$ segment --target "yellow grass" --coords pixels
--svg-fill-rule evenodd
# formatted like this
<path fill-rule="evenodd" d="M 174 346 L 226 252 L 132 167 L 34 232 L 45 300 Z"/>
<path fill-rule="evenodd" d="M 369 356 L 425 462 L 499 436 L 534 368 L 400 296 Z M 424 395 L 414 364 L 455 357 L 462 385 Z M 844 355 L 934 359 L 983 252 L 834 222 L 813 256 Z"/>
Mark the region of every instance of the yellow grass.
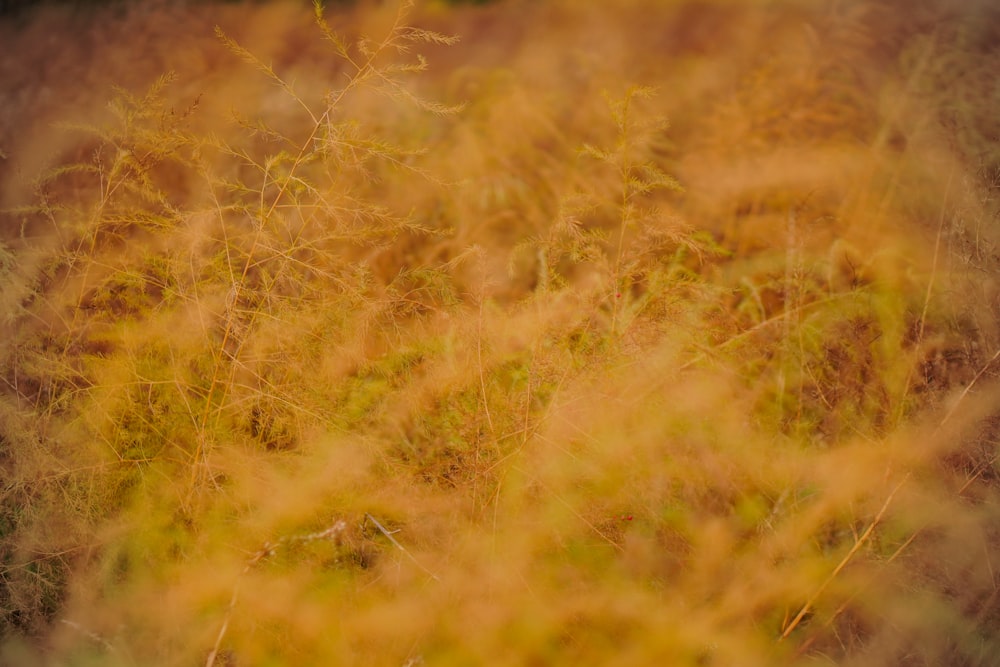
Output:
<path fill-rule="evenodd" d="M 499 0 L 491 3 L 373 2 L 310 8 L 291 2 L 239 6 L 148 3 L 84 11 L 50 7 L 6 19 L 0 40 L 13 45 L 3 71 L 9 102 L 0 123 L 0 341 L 0 663 L 16 665 L 820 665 L 992 665 L 1000 651 L 998 600 L 998 238 L 995 43 L 1000 17 L 987 3 L 804 2 Z"/>

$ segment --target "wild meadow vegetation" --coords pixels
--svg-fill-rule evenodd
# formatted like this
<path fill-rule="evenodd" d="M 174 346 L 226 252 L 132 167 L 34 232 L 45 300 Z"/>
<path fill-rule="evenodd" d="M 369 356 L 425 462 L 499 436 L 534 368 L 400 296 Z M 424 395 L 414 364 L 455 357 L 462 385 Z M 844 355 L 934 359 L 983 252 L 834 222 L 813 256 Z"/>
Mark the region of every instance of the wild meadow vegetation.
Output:
<path fill-rule="evenodd" d="M 296 3 L 192 8 L 124 9 L 74 19 L 140 45 L 127 48 L 176 56 L 172 71 L 137 58 L 138 84 L 93 87 L 97 108 L 68 88 L 56 124 L 5 128 L 0 137 L 2 187 L 0 387 L 0 663 L 14 665 L 993 665 L 1000 654 L 999 243 L 1000 18 L 987 2 L 832 2 L 500 1 L 483 5 L 406 1 L 308 8 Z M 154 19 L 176 34 L 142 35 Z"/>

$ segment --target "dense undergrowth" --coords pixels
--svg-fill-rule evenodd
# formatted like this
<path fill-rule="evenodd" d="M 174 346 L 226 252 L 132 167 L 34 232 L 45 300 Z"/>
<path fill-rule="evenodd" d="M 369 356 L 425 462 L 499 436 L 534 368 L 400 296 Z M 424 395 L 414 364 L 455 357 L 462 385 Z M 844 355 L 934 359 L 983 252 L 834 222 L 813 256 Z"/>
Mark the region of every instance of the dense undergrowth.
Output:
<path fill-rule="evenodd" d="M 583 3 L 551 1 L 462 8 L 365 5 L 312 16 L 285 4 L 266 20 L 294 35 L 295 55 L 223 10 L 205 61 L 234 73 L 227 84 L 186 81 L 183 69 L 115 92 L 105 114 L 66 112 L 63 126 L 43 130 L 54 158 L 28 175 L 4 165 L 0 419 L 1 662 L 5 664 L 140 665 L 734 664 L 989 665 L 1000 652 L 997 409 L 997 266 L 996 19 L 985 4 L 916 3 L 904 15 L 891 3 Z M 38 164 L 30 143 L 4 133 L 7 164 Z"/>

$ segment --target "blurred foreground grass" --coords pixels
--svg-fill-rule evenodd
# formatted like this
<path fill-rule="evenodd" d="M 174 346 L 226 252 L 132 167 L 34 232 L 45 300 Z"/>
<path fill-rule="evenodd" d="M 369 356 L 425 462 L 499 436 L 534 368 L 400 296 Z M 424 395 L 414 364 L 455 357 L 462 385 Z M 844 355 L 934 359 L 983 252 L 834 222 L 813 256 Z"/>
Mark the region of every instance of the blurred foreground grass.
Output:
<path fill-rule="evenodd" d="M 81 20 L 51 12 L 42 25 L 83 27 L 79 43 L 51 46 L 69 64 L 105 33 L 129 36 L 89 55 L 97 64 L 144 47 L 123 83 L 113 78 L 87 93 L 41 68 L 37 84 L 75 101 L 70 109 L 37 92 L 30 68 L 10 67 L 13 125 L 0 131 L 3 183 L 0 504 L 0 663 L 91 665 L 741 664 L 990 665 L 999 652 L 997 586 L 997 214 L 998 154 L 993 123 L 996 20 L 987 4 L 916 3 L 904 13 L 892 2 L 681 3 L 634 0 L 613 4 L 509 1 L 482 7 L 366 3 L 311 15 L 298 3 L 182 10 L 167 5 Z M 48 55 L 23 52 L 17 63 L 41 62 Z"/>

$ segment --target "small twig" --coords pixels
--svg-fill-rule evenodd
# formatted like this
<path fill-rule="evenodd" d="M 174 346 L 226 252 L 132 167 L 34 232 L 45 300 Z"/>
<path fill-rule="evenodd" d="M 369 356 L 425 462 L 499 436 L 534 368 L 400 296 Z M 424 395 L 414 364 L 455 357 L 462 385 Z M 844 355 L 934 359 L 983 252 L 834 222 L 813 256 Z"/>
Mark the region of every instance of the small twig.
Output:
<path fill-rule="evenodd" d="M 919 326 L 917 336 L 917 342 L 921 343 L 923 340 L 928 310 L 937 273 L 941 241 L 945 224 L 946 212 L 946 206 L 951 187 L 953 176 L 953 170 L 949 175 L 942 201 L 938 228 L 935 241 L 934 251 L 930 277 L 927 286 L 922 310 L 919 321 Z"/>
<path fill-rule="evenodd" d="M 378 521 L 370 514 L 366 512 L 365 517 L 372 522 L 379 531 L 398 549 L 403 553 L 417 566 L 436 581 L 440 581 L 439 577 L 423 565 L 397 540 L 392 536 L 396 531 L 389 531 Z"/>
<path fill-rule="evenodd" d="M 578 512 L 570 503 L 539 479 L 535 478 L 535 481 L 565 507 L 579 520 L 603 540 L 616 550 L 620 552 L 624 552 L 624 548 L 619 544 L 609 537 L 590 521 Z M 514 470 L 524 473 L 528 472 L 514 465 Z"/>
<path fill-rule="evenodd" d="M 265 542 L 250 558 L 238 576 L 233 588 L 223 621 L 212 649 L 206 660 L 205 667 L 213 667 L 217 657 L 238 600 L 242 580 L 255 566 L 275 553 L 278 547 L 290 544 L 310 542 L 325 539 L 335 539 L 346 529 L 347 525 L 343 520 L 338 520 L 322 531 L 301 535 L 294 535 L 281 537 L 275 542 Z"/>
<path fill-rule="evenodd" d="M 485 297 L 485 288 L 484 293 L 480 296 L 478 313 L 477 336 L 476 342 L 477 358 L 479 373 L 480 387 L 482 395 L 483 405 L 490 431 L 495 436 L 495 429 L 489 406 L 488 398 L 485 381 L 482 354 L 482 336 L 483 314 L 483 304 Z"/>
<path fill-rule="evenodd" d="M 117 653 L 117 649 L 107 640 L 95 632 L 84 627 L 77 622 L 66 619 L 60 619 L 60 623 L 67 625 L 95 642 L 100 644 L 112 653 Z"/>
<path fill-rule="evenodd" d="M 968 394 L 976 383 L 989 368 L 1000 356 L 1000 348 L 996 353 L 988 360 L 964 389 L 955 401 L 952 406 L 938 425 L 939 430 L 953 416 L 964 399 Z"/>
<path fill-rule="evenodd" d="M 861 536 L 856 539 L 855 543 L 849 551 L 813 594 L 783 631 L 779 641 L 787 638 L 801 622 L 806 615 L 812 608 L 818 598 L 848 564 L 853 557 L 867 541 L 882 519 L 895 495 L 909 479 L 911 475 L 907 474 L 892 491 L 886 499 L 876 516 Z"/>
<path fill-rule="evenodd" d="M 241 572 L 234 585 L 229 603 L 227 607 L 223 622 L 218 633 L 213 647 L 206 660 L 205 667 L 213 667 L 222 642 L 228 629 L 231 618 L 238 599 L 240 585 L 244 576 L 249 572 L 252 567 L 258 560 L 255 554 L 255 559 L 251 559 Z"/>
<path fill-rule="evenodd" d="M 1000 455 L 993 457 L 979 466 L 956 493 L 959 497 L 987 469 L 1000 459 Z M 885 561 L 886 565 L 894 562 L 916 539 L 924 531 L 925 525 L 914 530 L 910 535 Z M 849 605 L 858 595 L 854 594 L 840 605 L 823 625 L 828 626 L 841 614 L 847 609 Z M 796 649 L 795 656 L 802 656 L 819 637 L 818 632 L 805 641 Z"/>

